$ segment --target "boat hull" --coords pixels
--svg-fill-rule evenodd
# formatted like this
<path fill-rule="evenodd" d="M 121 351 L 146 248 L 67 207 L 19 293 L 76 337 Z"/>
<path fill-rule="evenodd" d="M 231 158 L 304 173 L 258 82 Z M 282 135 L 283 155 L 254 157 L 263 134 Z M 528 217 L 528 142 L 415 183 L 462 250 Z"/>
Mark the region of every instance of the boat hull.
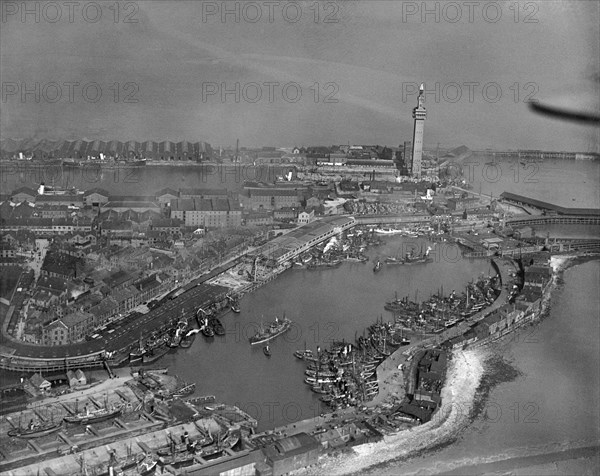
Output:
<path fill-rule="evenodd" d="M 60 424 L 56 424 L 42 429 L 34 430 L 27 430 L 15 429 L 8 431 L 8 436 L 20 438 L 25 439 L 32 439 L 41 437 L 46 436 L 58 431 L 62 428 Z"/>
<path fill-rule="evenodd" d="M 103 413 L 100 415 L 93 415 L 95 414 L 76 416 L 67 416 L 63 418 L 67 423 L 74 424 L 84 424 L 95 423 L 105 421 L 116 417 L 120 415 L 123 409 L 119 408 L 119 409 L 109 412 Z"/>

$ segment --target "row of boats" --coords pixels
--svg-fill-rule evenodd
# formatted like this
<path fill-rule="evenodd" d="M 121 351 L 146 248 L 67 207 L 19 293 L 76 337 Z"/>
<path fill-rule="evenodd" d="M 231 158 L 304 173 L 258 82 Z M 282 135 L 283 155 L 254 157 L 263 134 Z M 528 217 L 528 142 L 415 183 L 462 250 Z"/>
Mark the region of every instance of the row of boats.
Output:
<path fill-rule="evenodd" d="M 408 297 L 400 298 L 396 296 L 394 300 L 385 303 L 384 308 L 394 314 L 396 319 L 396 325 L 415 331 L 436 333 L 453 326 L 473 316 L 493 303 L 501 291 L 501 283 L 498 276 L 483 276 L 475 281 L 468 284 L 465 293 L 458 294 L 453 290 L 448 296 L 444 296 L 442 288 L 439 293 L 420 303 L 414 301 L 410 301 Z"/>
<path fill-rule="evenodd" d="M 143 341 L 141 334 L 138 348 L 130 352 L 129 357 L 130 364 L 149 364 L 154 362 L 162 357 L 172 349 L 179 347 L 186 348 L 191 347 L 197 334 L 201 332 L 205 337 L 210 338 L 216 335 L 224 335 L 226 332 L 223 325 L 212 307 L 207 310 L 199 307 L 194 315 L 199 327 L 200 328 L 196 329 L 190 328 L 188 320 L 183 311 L 181 317 L 173 323 L 167 331 L 161 334 L 157 332 L 153 332 L 147 340 Z M 238 298 L 227 296 L 232 312 L 237 314 L 241 312 Z"/>
<path fill-rule="evenodd" d="M 19 421 L 19 426 L 8 431 L 8 436 L 29 439 L 42 437 L 59 431 L 62 427 L 63 421 L 70 424 L 85 425 L 105 421 L 119 416 L 123 410 L 123 404 L 120 405 L 106 406 L 102 408 L 90 410 L 86 405 L 83 412 L 75 411 L 72 415 L 64 416 L 60 421 L 55 421 L 52 417 L 50 421 L 35 421 L 32 419 L 27 426 L 23 427 Z"/>
<path fill-rule="evenodd" d="M 429 256 L 433 248 L 429 247 L 424 251 L 422 249 L 420 253 L 415 253 L 413 250 L 406 252 L 404 256 L 390 256 L 386 257 L 384 261 L 386 265 L 400 265 L 421 264 L 433 262 L 433 258 Z M 372 271 L 377 272 L 381 270 L 382 264 L 381 260 L 378 258 Z"/>
<path fill-rule="evenodd" d="M 169 435 L 169 442 L 165 446 L 157 448 L 155 451 L 159 457 L 161 465 L 170 465 L 176 468 L 192 464 L 195 462 L 195 458 L 200 457 L 206 459 L 215 458 L 223 454 L 225 450 L 233 448 L 239 441 L 241 436 L 239 431 L 227 431 L 214 435 L 197 425 L 200 435 L 198 439 L 191 439 L 186 431 L 182 436 L 178 442 L 172 435 Z"/>
<path fill-rule="evenodd" d="M 366 329 L 366 335 L 360 336 L 355 339 L 355 343 L 339 342 L 334 342 L 329 350 L 322 350 L 319 346 L 315 355 L 311 349 L 296 350 L 293 355 L 306 363 L 304 382 L 311 387 L 312 391 L 319 394 L 322 402 L 335 409 L 351 405 L 356 405 L 372 399 L 378 392 L 378 385 L 376 373 L 377 366 L 396 349 L 401 346 L 410 344 L 410 340 L 403 335 L 401 330 L 397 331 L 391 324 L 386 324 L 378 321 Z"/>

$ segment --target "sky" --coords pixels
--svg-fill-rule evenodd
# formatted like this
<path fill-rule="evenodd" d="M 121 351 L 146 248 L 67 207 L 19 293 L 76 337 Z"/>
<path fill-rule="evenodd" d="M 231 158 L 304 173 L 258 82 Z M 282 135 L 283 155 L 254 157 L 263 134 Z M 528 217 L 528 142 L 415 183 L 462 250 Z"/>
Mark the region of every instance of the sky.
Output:
<path fill-rule="evenodd" d="M 215 146 L 232 146 L 238 138 L 242 147 L 347 144 L 377 144 L 397 146 L 412 136 L 412 112 L 419 83 L 425 83 L 427 116 L 424 140 L 426 146 L 510 149 L 522 148 L 600 152 L 600 129 L 551 119 L 530 113 L 525 100 L 535 99 L 554 105 L 591 111 L 599 111 L 600 3 L 595 1 L 471 2 L 339 1 L 318 2 L 156 1 L 119 2 L 78 2 L 71 7 L 63 2 L 3 2 L 0 29 L 0 76 L 2 83 L 0 138 L 206 141 Z"/>

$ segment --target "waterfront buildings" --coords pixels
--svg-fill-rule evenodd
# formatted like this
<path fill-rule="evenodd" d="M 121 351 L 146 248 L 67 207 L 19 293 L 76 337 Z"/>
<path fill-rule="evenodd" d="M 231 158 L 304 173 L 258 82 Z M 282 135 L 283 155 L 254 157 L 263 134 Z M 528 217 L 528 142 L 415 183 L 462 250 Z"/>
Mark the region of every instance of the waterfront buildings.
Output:
<path fill-rule="evenodd" d="M 194 198 L 174 200 L 171 204 L 171 218 L 180 219 L 187 227 L 197 227 L 202 226 L 211 228 L 215 227 L 219 228 L 241 226 L 242 213 L 238 204 L 231 199 L 227 198 L 214 198 L 210 199 Z"/>
<path fill-rule="evenodd" d="M 258 249 L 255 253 L 273 260 L 280 265 L 292 259 L 301 253 L 329 238 L 330 238 L 355 225 L 356 221 L 353 217 L 339 216 L 341 217 L 325 217 L 319 220 L 304 225 L 286 234 L 275 238 L 265 245 Z"/>
<path fill-rule="evenodd" d="M 5 158 L 16 158 L 51 159 L 68 158 L 99 161 L 113 159 L 125 160 L 135 158 L 140 158 L 159 161 L 194 161 L 209 160 L 214 155 L 211 145 L 206 142 L 194 142 L 182 141 L 178 142 L 166 141 L 157 142 L 153 141 L 117 141 L 59 140 L 55 141 L 26 139 L 20 140 L 5 139 L 0 142 L 0 157 Z"/>
<path fill-rule="evenodd" d="M 321 445 L 314 437 L 305 433 L 297 433 L 295 435 L 277 440 L 272 444 L 265 447 L 263 451 L 266 456 L 266 463 L 262 465 L 257 465 L 257 473 L 261 476 L 280 476 L 291 472 L 317 463 Z"/>
<path fill-rule="evenodd" d="M 276 210 L 284 208 L 300 207 L 302 202 L 304 193 L 306 189 L 300 190 L 293 188 L 280 188 L 271 187 L 267 188 L 246 188 L 244 193 L 240 194 L 240 201 L 244 208 L 252 210 Z"/>

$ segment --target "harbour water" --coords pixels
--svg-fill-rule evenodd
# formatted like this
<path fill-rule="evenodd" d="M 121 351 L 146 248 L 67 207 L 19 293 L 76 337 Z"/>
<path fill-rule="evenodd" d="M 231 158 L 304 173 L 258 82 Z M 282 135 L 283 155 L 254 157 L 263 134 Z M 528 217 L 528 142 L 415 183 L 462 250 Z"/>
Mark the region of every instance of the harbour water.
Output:
<path fill-rule="evenodd" d="M 598 372 L 600 365 L 600 320 L 600 298 L 597 292 L 600 281 L 600 261 L 593 261 L 567 269 L 564 275 L 564 284 L 554 291 L 550 313 L 539 325 L 524 330 L 485 352 L 503 356 L 505 364 L 516 370 L 511 377 L 492 388 L 479 415 L 467 429 L 453 437 L 454 441 L 443 449 L 406 460 L 391 462 L 368 471 L 370 475 L 421 474 L 481 474 L 500 470 L 502 462 L 518 467 L 526 457 L 542 453 L 551 455 L 541 459 L 537 464 L 553 462 L 555 455 L 564 451 L 567 457 L 576 453 L 575 448 L 595 446 L 597 456 L 600 443 L 600 380 Z M 577 469 L 563 462 L 554 467 L 528 468 L 515 474 L 595 474 L 588 469 L 599 463 L 593 461 L 580 461 Z M 498 372 L 497 368 L 487 368 L 492 372 Z"/>
<path fill-rule="evenodd" d="M 24 162 L 11 164 L 1 164 L 0 169 L 0 183 L 6 192 L 15 190 L 20 187 L 37 188 L 41 182 L 63 188 L 76 188 L 82 190 L 87 190 L 98 187 L 114 195 L 152 195 L 167 186 L 174 189 L 185 188 L 226 188 L 233 193 L 242 190 L 244 181 L 255 181 L 274 182 L 277 177 L 286 174 L 290 167 L 274 165 L 255 166 L 238 164 L 216 165 L 160 165 L 152 166 L 104 168 L 92 162 L 86 162 L 83 166 L 73 167 L 54 165 L 33 164 Z"/>
<path fill-rule="evenodd" d="M 394 237 L 386 239 L 386 244 L 370 251 L 371 261 L 367 263 L 345 263 L 338 268 L 316 270 L 296 269 L 288 270 L 276 280 L 241 299 L 241 314 L 228 313 L 222 320 L 227 330 L 227 335 L 208 343 L 200 334 L 192 347 L 167 356 L 160 364 L 169 367 L 169 372 L 197 383 L 196 394 L 213 394 L 226 403 L 235 403 L 259 420 L 259 430 L 285 424 L 320 414 L 323 410 L 317 397 L 303 382 L 305 366 L 292 355 L 294 350 L 303 348 L 305 344 L 315 352 L 317 347 L 326 348 L 332 340 L 344 340 L 351 342 L 377 319 L 391 320 L 393 315 L 383 309 L 385 302 L 393 299 L 396 292 L 399 297 L 409 296 L 413 299 L 424 300 L 441 290 L 448 295 L 453 289 L 461 293 L 467 283 L 481 274 L 496 274 L 489 261 L 461 259 L 458 248 L 449 245 L 442 253 L 441 248 L 446 243 L 438 244 L 440 258 L 426 265 L 394 266 L 383 266 L 380 272 L 373 273 L 373 261 L 378 256 L 397 253 L 406 239 Z M 262 321 L 266 324 L 284 313 L 295 323 L 291 330 L 269 343 L 273 357 L 264 357 L 261 346 L 249 346 L 248 337 L 252 336 Z M 442 259 L 443 255 L 456 258 Z"/>

